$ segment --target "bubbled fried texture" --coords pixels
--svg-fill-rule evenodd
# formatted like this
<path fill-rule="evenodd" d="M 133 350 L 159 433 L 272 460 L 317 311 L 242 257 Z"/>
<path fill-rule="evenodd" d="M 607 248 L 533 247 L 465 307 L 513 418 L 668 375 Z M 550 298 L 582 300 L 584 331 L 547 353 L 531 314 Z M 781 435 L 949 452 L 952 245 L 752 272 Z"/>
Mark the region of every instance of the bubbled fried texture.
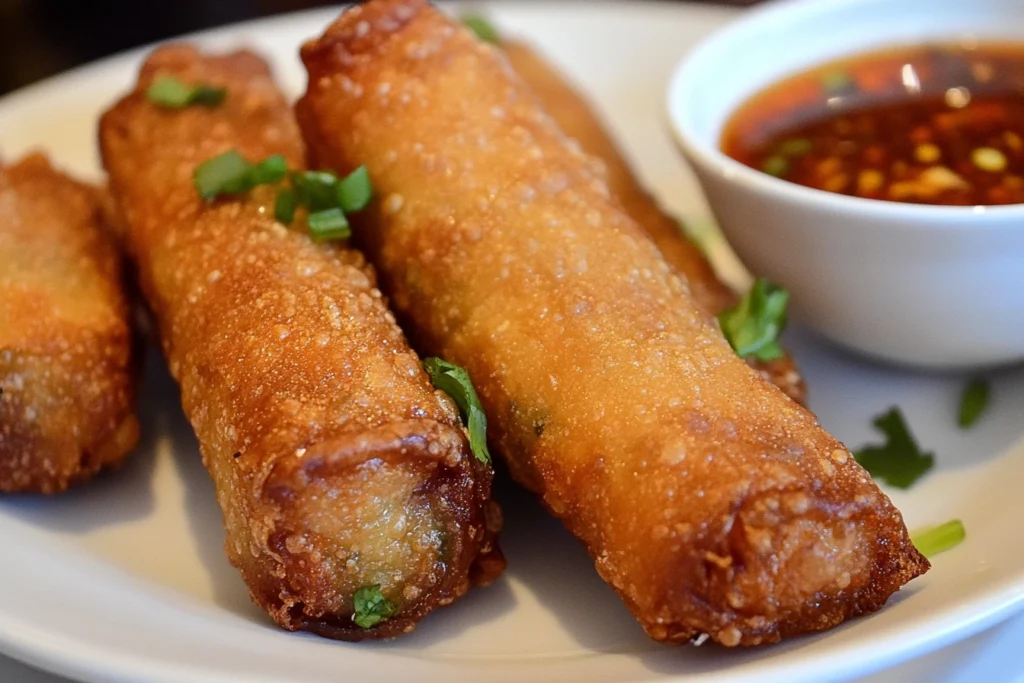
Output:
<path fill-rule="evenodd" d="M 612 198 L 595 164 L 564 136 L 501 55 L 421 0 L 372 0 L 349 11 L 302 51 L 310 87 L 298 106 L 301 123 L 318 159 L 343 171 L 365 162 L 380 197 L 358 229 L 396 306 L 423 347 L 468 368 L 488 414 L 491 439 L 517 479 L 543 496 L 544 503 L 587 545 L 602 577 L 616 589 L 649 634 L 658 640 L 683 641 L 705 632 L 724 645 L 756 644 L 827 627 L 880 607 L 891 593 L 929 566 L 910 544 L 901 516 L 844 448 L 809 414 L 741 361 L 655 248 Z"/>
<path fill-rule="evenodd" d="M 701 307 L 714 316 L 737 304 L 739 298 L 716 274 L 710 263 L 698 246 L 687 237 L 679 223 L 662 209 L 654 198 L 639 182 L 625 157 L 591 104 L 572 84 L 528 44 L 512 41 L 503 41 L 502 48 L 512 67 L 534 92 L 541 104 L 567 136 L 578 142 L 584 152 L 600 160 L 605 165 L 605 178 L 612 195 L 619 201 L 623 209 L 654 242 L 665 260 L 685 278 L 692 296 Z M 767 362 L 752 358 L 747 361 L 766 378 L 799 403 L 806 404 L 806 387 L 793 359 L 788 356 Z"/>
<path fill-rule="evenodd" d="M 280 153 L 293 169 L 302 169 L 304 150 L 293 116 L 261 59 L 247 52 L 212 58 L 184 45 L 157 50 L 144 64 L 137 87 L 101 119 L 101 146 L 146 297 L 155 315 L 168 365 L 180 385 L 183 407 L 196 433 L 224 515 L 227 554 L 248 584 L 252 596 L 280 625 L 344 639 L 392 636 L 410 630 L 423 615 L 467 591 L 472 562 L 480 555 L 495 552 L 487 525 L 491 471 L 473 460 L 453 406 L 431 384 L 384 303 L 361 256 L 349 248 L 315 244 L 301 229 L 290 229 L 273 220 L 273 188 L 259 188 L 246 195 L 205 204 L 191 183 L 193 170 L 205 160 L 234 148 L 252 162 Z M 217 108 L 162 109 L 146 99 L 147 85 L 162 75 L 228 88 L 226 101 Z M 399 607 L 398 615 L 367 631 L 352 623 L 353 592 L 374 583 Z"/>
<path fill-rule="evenodd" d="M 0 171 L 0 491 L 56 493 L 93 476 L 103 467 L 120 462 L 138 441 L 138 425 L 135 413 L 136 377 L 128 300 L 123 287 L 120 257 L 102 229 L 99 191 L 73 181 L 57 171 L 38 153 Z"/>

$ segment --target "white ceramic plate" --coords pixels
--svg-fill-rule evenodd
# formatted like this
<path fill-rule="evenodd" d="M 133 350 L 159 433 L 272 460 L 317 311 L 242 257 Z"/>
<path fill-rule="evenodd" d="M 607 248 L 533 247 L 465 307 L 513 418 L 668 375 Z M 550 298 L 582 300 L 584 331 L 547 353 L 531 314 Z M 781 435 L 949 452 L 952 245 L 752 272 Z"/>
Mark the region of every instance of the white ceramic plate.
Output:
<path fill-rule="evenodd" d="M 1024 605 L 1024 494 L 1024 448 L 1018 439 L 1024 432 L 1024 371 L 1004 371 L 993 377 L 993 409 L 970 433 L 956 430 L 954 415 L 964 377 L 915 375 L 867 364 L 793 330 L 790 341 L 811 385 L 813 407 L 827 426 L 853 447 L 872 439 L 871 417 L 892 405 L 901 406 L 922 445 L 937 452 L 937 470 L 910 492 L 893 495 L 912 527 L 961 517 L 969 532 L 967 543 L 937 559 L 931 573 L 896 596 L 883 611 L 824 634 L 752 651 L 660 646 L 648 640 L 612 592 L 599 580 L 581 546 L 506 480 L 497 489 L 508 519 L 503 541 L 511 566 L 504 579 L 427 618 L 413 634 L 392 643 L 351 645 L 279 631 L 251 604 L 241 580 L 225 559 L 220 514 L 190 430 L 179 411 L 176 388 L 153 356 L 148 363 L 142 408 L 144 441 L 126 469 L 58 499 L 20 497 L 0 499 L 0 651 L 65 675 L 96 682 L 306 682 L 418 680 L 427 683 L 530 681 L 755 681 L 759 683 L 842 680 L 867 673 L 976 632 Z M 578 4 L 546 3 L 481 5 L 503 29 L 530 37 L 580 80 L 604 110 L 647 180 L 671 208 L 702 226 L 709 223 L 698 190 L 673 149 L 663 119 L 663 91 L 672 67 L 690 44 L 734 15 L 724 10 L 664 3 Z M 96 116 L 133 80 L 141 53 L 131 53 L 70 73 L 0 100 L 0 148 L 8 158 L 41 146 L 72 171 L 98 178 L 94 141 Z M 320 11 L 250 23 L 196 37 L 206 46 L 254 45 L 272 58 L 291 93 L 298 93 L 305 82 L 296 54 L 300 41 L 321 31 L 335 13 Z M 720 242 L 713 249 L 738 278 Z"/>

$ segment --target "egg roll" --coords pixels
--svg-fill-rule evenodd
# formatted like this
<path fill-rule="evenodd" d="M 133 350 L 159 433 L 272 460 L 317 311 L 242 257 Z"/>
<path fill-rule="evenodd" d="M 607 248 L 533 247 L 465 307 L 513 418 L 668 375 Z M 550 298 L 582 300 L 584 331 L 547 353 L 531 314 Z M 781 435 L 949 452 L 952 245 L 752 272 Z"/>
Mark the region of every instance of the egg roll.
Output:
<path fill-rule="evenodd" d="M 35 153 L 10 166 L 0 166 L 0 492 L 57 493 L 96 474 L 101 469 L 119 463 L 137 444 L 139 429 L 135 411 L 137 374 L 129 299 L 125 291 L 120 253 L 104 229 L 101 191 L 72 179 L 53 168 L 45 156 Z"/>
<path fill-rule="evenodd" d="M 354 230 L 416 345 L 468 369 L 488 417 L 489 438 L 517 480 L 540 495 L 545 505 L 588 549 L 601 576 L 615 589 L 650 636 L 661 641 L 688 641 L 706 634 L 724 646 L 754 645 L 834 626 L 846 619 L 879 609 L 892 593 L 929 567 L 910 541 L 901 515 L 842 444 L 824 430 L 810 412 L 789 399 L 738 358 L 686 285 L 612 195 L 596 164 L 565 136 L 500 52 L 422 0 L 372 0 L 345 12 L 323 35 L 301 48 L 310 84 L 297 106 L 300 123 L 318 161 L 341 173 L 366 163 L 379 195 Z"/>
<path fill-rule="evenodd" d="M 623 209 L 654 242 L 665 260 L 684 277 L 694 298 L 701 307 L 714 316 L 738 304 L 738 297 L 732 289 L 720 280 L 703 252 L 685 233 L 679 222 L 664 211 L 637 178 L 624 155 L 594 108 L 566 77 L 527 44 L 512 40 L 502 40 L 501 47 L 514 70 L 531 87 L 543 106 L 566 135 L 578 142 L 585 152 L 601 160 L 605 167 L 606 181 L 612 194 L 620 203 Z M 793 359 L 787 355 L 779 359 L 764 361 L 751 357 L 748 362 L 790 397 L 801 403 L 806 403 L 806 386 Z"/>
<path fill-rule="evenodd" d="M 101 117 L 101 152 L 125 227 L 128 248 L 138 268 L 142 291 L 153 312 L 170 371 L 180 385 L 182 406 L 195 431 L 223 513 L 228 557 L 247 583 L 252 597 L 280 626 L 344 640 L 391 637 L 410 631 L 424 615 L 466 593 L 472 580 L 485 584 L 505 566 L 493 540 L 500 519 L 490 497 L 491 467 L 473 457 L 453 402 L 434 388 L 389 311 L 361 254 L 346 246 L 314 242 L 303 228 L 275 221 L 273 186 L 262 186 L 245 193 L 204 202 L 193 185 L 193 171 L 204 161 L 232 149 L 253 162 L 281 154 L 292 170 L 304 169 L 304 149 L 294 117 L 263 60 L 249 51 L 209 57 L 184 44 L 157 49 L 146 61 L 134 90 Z M 168 109 L 149 100 L 147 91 L 157 78 L 172 78 L 184 85 L 226 89 L 220 105 Z"/>

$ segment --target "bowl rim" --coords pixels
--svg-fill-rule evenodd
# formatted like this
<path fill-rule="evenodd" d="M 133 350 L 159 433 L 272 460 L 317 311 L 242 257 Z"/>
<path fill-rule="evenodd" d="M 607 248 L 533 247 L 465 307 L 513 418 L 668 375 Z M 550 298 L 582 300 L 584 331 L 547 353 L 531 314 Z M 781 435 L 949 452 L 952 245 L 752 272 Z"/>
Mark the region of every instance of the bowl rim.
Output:
<path fill-rule="evenodd" d="M 850 196 L 808 187 L 774 177 L 738 162 L 721 151 L 717 140 L 710 140 L 694 131 L 687 103 L 699 99 L 702 80 L 697 72 L 715 53 L 728 52 L 729 44 L 741 38 L 749 40 L 754 27 L 764 24 L 788 25 L 808 16 L 826 16 L 840 8 L 859 7 L 866 12 L 882 0 L 775 0 L 766 5 L 744 12 L 739 18 L 700 40 L 677 64 L 670 78 L 666 100 L 669 122 L 676 140 L 685 155 L 694 166 L 705 166 L 732 183 L 736 183 L 756 192 L 773 195 L 792 203 L 800 203 L 817 210 L 837 210 L 859 214 L 867 218 L 888 219 L 888 223 L 905 230 L 924 230 L 965 228 L 1004 229 L 1017 226 L 1004 219 L 1024 217 L 1024 204 L 955 206 L 910 203 Z M 735 112 L 734 108 L 725 116 L 725 120 Z M 970 220 L 971 226 L 963 226 L 964 220 Z M 760 87 L 771 86 L 770 80 Z"/>

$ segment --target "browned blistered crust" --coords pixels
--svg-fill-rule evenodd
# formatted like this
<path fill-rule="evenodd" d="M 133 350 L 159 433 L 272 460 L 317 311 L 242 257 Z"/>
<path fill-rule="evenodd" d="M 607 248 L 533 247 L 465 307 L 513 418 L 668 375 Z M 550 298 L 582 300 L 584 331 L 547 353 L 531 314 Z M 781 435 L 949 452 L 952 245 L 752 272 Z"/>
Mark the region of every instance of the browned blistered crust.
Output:
<path fill-rule="evenodd" d="M 655 243 L 665 260 L 686 279 L 692 296 L 700 306 L 713 315 L 736 305 L 738 298 L 735 292 L 720 280 L 700 248 L 689 239 L 678 222 L 664 211 L 637 178 L 625 157 L 593 107 L 573 85 L 537 52 L 527 44 L 515 41 L 503 41 L 501 47 L 516 73 L 531 87 L 543 106 L 567 136 L 577 141 L 585 153 L 597 158 L 604 164 L 606 181 L 611 192 L 625 211 Z M 789 355 L 773 361 L 760 361 L 751 357 L 748 362 L 766 378 L 799 403 L 806 404 L 806 386 L 793 359 Z"/>
<path fill-rule="evenodd" d="M 284 154 L 291 168 L 302 168 L 304 151 L 294 118 L 262 59 L 248 52 L 205 57 L 189 46 L 169 46 L 156 51 L 145 63 L 135 90 L 102 117 L 101 148 L 146 298 L 154 313 L 171 372 L 180 384 L 183 407 L 194 428 L 224 514 L 227 553 L 249 586 L 252 598 L 282 626 L 347 640 L 394 636 L 410 630 L 423 615 L 467 592 L 478 558 L 495 574 L 504 566 L 493 540 L 496 531 L 490 493 L 492 471 L 474 459 L 450 399 L 434 390 L 386 306 L 361 255 L 349 248 L 315 244 L 300 229 L 290 229 L 273 220 L 273 189 L 263 187 L 246 196 L 206 204 L 200 200 L 190 178 L 197 164 L 232 148 L 253 161 Z M 166 74 L 187 81 L 227 86 L 228 98 L 217 108 L 160 109 L 143 93 L 156 76 Z M 399 607 L 398 615 L 367 631 L 352 623 L 353 592 L 374 583 Z"/>
<path fill-rule="evenodd" d="M 128 299 L 123 288 L 120 256 L 103 231 L 100 192 L 57 172 L 43 155 L 35 154 L 12 166 L 0 167 L 0 491 L 57 493 L 96 474 L 102 468 L 120 462 L 138 440 L 138 424 L 135 414 L 136 376 Z"/>
<path fill-rule="evenodd" d="M 500 53 L 420 0 L 372 0 L 351 10 L 302 51 L 311 84 L 298 109 L 317 158 L 341 171 L 366 163 L 380 198 L 357 229 L 391 296 L 423 347 L 469 368 L 488 413 L 491 439 L 517 479 L 541 495 L 545 503 L 588 547 L 602 577 L 616 589 L 651 637 L 682 642 L 705 632 L 723 645 L 753 645 L 835 625 L 850 617 L 878 609 L 896 589 L 929 567 L 910 542 L 901 516 L 842 445 L 819 426 L 814 417 L 740 361 L 678 276 L 613 198 L 594 163 L 565 137 Z"/>

